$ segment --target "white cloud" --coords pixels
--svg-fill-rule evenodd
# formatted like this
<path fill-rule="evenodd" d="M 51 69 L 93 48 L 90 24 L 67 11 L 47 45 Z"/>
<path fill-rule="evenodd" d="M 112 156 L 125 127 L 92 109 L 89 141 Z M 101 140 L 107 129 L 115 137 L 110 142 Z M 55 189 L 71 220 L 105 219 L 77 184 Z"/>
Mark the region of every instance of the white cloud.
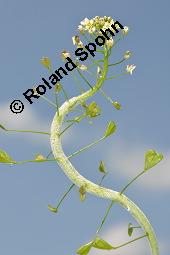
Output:
<path fill-rule="evenodd" d="M 33 107 L 27 106 L 25 108 L 22 113 L 18 114 L 16 114 L 12 113 L 9 107 L 10 103 L 5 103 L 7 104 L 0 105 L 0 124 L 1 124 L 8 129 L 27 130 L 32 130 L 46 132 L 50 132 L 50 130 L 51 122 L 46 120 L 45 115 L 42 117 L 37 114 Z M 49 139 L 49 137 L 45 135 L 36 135 L 28 133 L 24 135 L 24 139 L 28 139 L 31 143 L 33 141 L 41 143 L 46 143 Z M 75 133 L 74 130 L 74 126 L 72 129 L 63 134 L 62 139 L 63 144 L 66 144 L 73 141 Z"/>
<path fill-rule="evenodd" d="M 18 114 L 16 114 L 12 113 L 9 107 L 10 103 L 8 104 L 0 105 L 0 123 L 10 129 L 32 129 L 45 131 L 47 130 L 48 131 L 50 126 L 48 125 L 51 123 L 48 123 L 40 118 L 33 109 L 33 107 L 28 107 L 30 106 L 25 107 L 25 108 L 22 113 Z"/>
<path fill-rule="evenodd" d="M 150 250 L 148 240 L 144 238 L 130 244 L 113 251 L 107 251 L 95 249 L 92 249 L 89 254 L 90 255 L 96 254 L 97 255 L 120 255 L 124 254 L 129 255 L 135 254 L 142 255 L 150 254 Z M 141 230 L 137 230 L 133 233 L 133 237 L 129 237 L 127 233 L 127 223 L 121 223 L 121 224 L 114 226 L 113 226 L 107 231 L 102 234 L 101 235 L 101 239 L 102 238 L 114 246 L 116 246 L 132 240 L 132 239 L 143 235 Z M 159 242 L 160 250 L 162 255 L 166 254 L 166 253 L 170 247 L 169 248 L 169 244 L 165 241 L 165 242 L 160 241 L 162 242 Z"/>
<path fill-rule="evenodd" d="M 115 143 L 113 148 L 109 149 L 109 150 L 108 154 L 107 152 L 109 165 L 111 165 L 113 170 L 113 175 L 115 172 L 118 174 L 125 176 L 128 180 L 136 176 L 139 172 L 143 170 L 144 162 L 144 156 L 146 152 L 150 149 L 157 149 L 153 148 L 149 148 L 143 145 L 138 145 L 129 144 L 124 142 L 120 142 L 116 144 Z M 170 189 L 170 151 L 161 151 L 162 154 L 163 152 L 164 157 L 163 161 L 151 169 L 137 181 L 139 186 L 140 185 L 141 185 L 149 189 Z"/>

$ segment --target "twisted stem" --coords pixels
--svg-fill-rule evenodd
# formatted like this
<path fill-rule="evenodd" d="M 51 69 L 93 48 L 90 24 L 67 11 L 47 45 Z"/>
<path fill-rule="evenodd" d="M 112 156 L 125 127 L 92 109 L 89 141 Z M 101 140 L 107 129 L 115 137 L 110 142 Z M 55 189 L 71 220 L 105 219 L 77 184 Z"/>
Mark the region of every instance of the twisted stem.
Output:
<path fill-rule="evenodd" d="M 106 79 L 108 70 L 108 60 L 109 56 L 107 51 L 105 48 L 104 55 L 104 59 L 103 66 L 102 75 L 97 81 L 95 86 L 91 89 L 78 96 L 72 98 L 65 102 L 59 109 L 60 114 L 58 117 L 57 111 L 53 119 L 51 127 L 51 134 L 50 138 L 51 146 L 53 154 L 57 161 L 59 165 L 62 169 L 66 175 L 75 185 L 79 187 L 84 186 L 86 187 L 86 192 L 99 197 L 111 200 L 115 203 L 119 203 L 123 207 L 134 217 L 139 224 L 144 230 L 149 242 L 151 250 L 151 255 L 159 255 L 159 250 L 155 234 L 153 229 L 149 221 L 145 215 L 136 204 L 123 194 L 119 192 L 103 187 L 92 182 L 88 180 L 79 173 L 72 164 L 68 158 L 65 154 L 62 147 L 60 134 L 63 121 L 65 116 L 74 108 L 79 105 L 92 96 L 101 88 L 103 84 Z"/>

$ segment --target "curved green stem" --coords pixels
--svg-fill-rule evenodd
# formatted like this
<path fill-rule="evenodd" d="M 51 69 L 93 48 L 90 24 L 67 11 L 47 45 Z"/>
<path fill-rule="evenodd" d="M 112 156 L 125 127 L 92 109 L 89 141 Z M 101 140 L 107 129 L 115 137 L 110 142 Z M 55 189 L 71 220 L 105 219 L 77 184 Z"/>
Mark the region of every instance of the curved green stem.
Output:
<path fill-rule="evenodd" d="M 139 224 L 144 230 L 147 235 L 148 240 L 151 248 L 151 255 L 159 255 L 159 251 L 155 234 L 153 229 L 148 219 L 136 204 L 132 202 L 129 198 L 122 194 L 113 190 L 100 186 L 88 180 L 84 177 L 77 171 L 63 151 L 60 136 L 60 130 L 65 116 L 75 107 L 81 104 L 90 97 L 94 95 L 102 86 L 106 78 L 108 70 L 108 55 L 106 51 L 105 52 L 104 63 L 104 67 L 102 72 L 102 76 L 98 79 L 96 84 L 93 88 L 78 96 L 72 98 L 64 103 L 60 108 L 60 116 L 56 113 L 52 122 L 51 129 L 51 134 L 50 138 L 51 146 L 53 153 L 54 157 L 57 158 L 58 163 L 68 177 L 76 186 L 80 187 L 86 185 L 86 192 L 87 192 L 99 197 L 104 198 L 111 200 L 116 203 L 118 203 L 128 211 L 136 220 Z"/>

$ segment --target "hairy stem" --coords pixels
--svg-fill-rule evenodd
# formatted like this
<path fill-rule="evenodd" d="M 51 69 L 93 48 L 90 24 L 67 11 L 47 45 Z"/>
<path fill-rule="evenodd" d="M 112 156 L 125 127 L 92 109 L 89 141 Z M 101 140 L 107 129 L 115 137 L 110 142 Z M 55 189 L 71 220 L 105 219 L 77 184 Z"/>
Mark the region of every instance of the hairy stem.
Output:
<path fill-rule="evenodd" d="M 148 219 L 135 203 L 132 202 L 129 198 L 122 194 L 113 190 L 100 186 L 88 180 L 79 173 L 72 164 L 68 158 L 65 154 L 62 147 L 60 136 L 60 131 L 65 116 L 75 107 L 81 104 L 90 97 L 92 96 L 102 87 L 103 83 L 106 79 L 107 74 L 108 70 L 108 54 L 105 50 L 104 57 L 104 67 L 102 72 L 102 76 L 97 80 L 96 84 L 93 88 L 78 96 L 72 98 L 64 103 L 60 108 L 60 116 L 56 113 L 52 122 L 51 129 L 51 134 L 50 139 L 52 151 L 55 158 L 57 158 L 58 163 L 64 172 L 68 177 L 76 186 L 80 187 L 85 185 L 86 189 L 86 192 L 90 193 L 93 195 L 111 200 L 116 203 L 118 203 L 128 211 L 136 220 L 139 224 L 144 230 L 147 235 L 151 249 L 151 255 L 159 255 L 159 251 L 155 234 L 153 229 Z"/>

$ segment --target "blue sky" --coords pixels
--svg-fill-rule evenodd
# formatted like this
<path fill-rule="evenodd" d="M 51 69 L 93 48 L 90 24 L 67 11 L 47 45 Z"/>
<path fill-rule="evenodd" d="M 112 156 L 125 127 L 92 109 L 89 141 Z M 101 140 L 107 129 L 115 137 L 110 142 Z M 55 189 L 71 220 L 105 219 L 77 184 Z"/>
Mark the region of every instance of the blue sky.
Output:
<path fill-rule="evenodd" d="M 164 154 L 165 160 L 145 175 L 127 191 L 127 195 L 141 207 L 153 224 L 160 244 L 162 255 L 168 255 L 170 250 L 169 242 L 170 236 L 169 226 L 170 202 L 170 174 L 169 170 L 170 160 L 170 121 L 169 117 L 170 112 L 169 101 L 170 90 L 169 83 L 169 47 L 170 43 L 169 26 L 169 13 L 170 5 L 169 1 L 117 1 L 111 0 L 103 1 L 66 1 L 17 1 L 0 0 L 0 29 L 1 33 L 0 46 L 1 66 L 0 123 L 10 128 L 34 129 L 48 131 L 54 114 L 55 110 L 40 98 L 30 106 L 21 94 L 40 82 L 41 77 L 48 77 L 48 73 L 40 63 L 41 56 L 49 56 L 55 69 L 63 64 L 60 56 L 63 49 L 74 52 L 71 37 L 77 34 L 77 26 L 85 17 L 92 18 L 96 16 L 110 16 L 130 27 L 130 33 L 113 51 L 113 62 L 120 59 L 126 50 L 130 50 L 134 53 L 132 58 L 128 60 L 127 64 L 133 64 L 137 66 L 132 76 L 128 75 L 115 79 L 106 83 L 105 90 L 113 99 L 120 101 L 123 107 L 121 111 L 116 111 L 100 95 L 96 95 L 95 99 L 102 108 L 102 115 L 91 125 L 85 120 L 81 124 L 70 129 L 63 139 L 64 149 L 68 154 L 101 136 L 109 120 L 113 120 L 117 123 L 118 129 L 114 136 L 72 160 L 76 167 L 84 176 L 96 182 L 101 178 L 98 172 L 98 164 L 101 159 L 105 161 L 110 174 L 104 182 L 105 186 L 118 190 L 142 169 L 144 154 L 149 149 L 154 149 Z M 22 255 L 68 254 L 74 255 L 77 248 L 82 244 L 89 241 L 93 237 L 107 206 L 109 202 L 89 195 L 84 203 L 80 203 L 77 190 L 73 190 L 63 204 L 58 214 L 51 214 L 47 208 L 48 202 L 55 205 L 63 193 L 71 183 L 55 163 L 45 163 L 16 166 L 0 165 L 0 252 L 5 255 L 11 254 Z M 50 146 L 48 137 L 32 135 L 8 133 L 0 132 L 0 148 L 6 151 L 16 160 L 32 159 L 36 153 L 48 154 Z M 116 205 L 112 209 L 101 235 L 115 244 L 128 240 L 127 233 L 127 223 L 135 221 L 123 209 Z M 149 254 L 147 243 L 143 241 L 115 252 L 116 255 L 125 253 Z M 25 104 L 25 108 L 22 114 L 15 115 L 10 112 L 9 105 L 15 99 L 21 99 Z M 77 94 L 73 80 L 70 76 L 63 79 L 63 85 L 71 95 Z M 122 64 L 118 69 L 113 70 L 113 75 L 126 68 L 126 64 Z M 47 90 L 46 96 L 52 99 L 52 92 Z"/>

